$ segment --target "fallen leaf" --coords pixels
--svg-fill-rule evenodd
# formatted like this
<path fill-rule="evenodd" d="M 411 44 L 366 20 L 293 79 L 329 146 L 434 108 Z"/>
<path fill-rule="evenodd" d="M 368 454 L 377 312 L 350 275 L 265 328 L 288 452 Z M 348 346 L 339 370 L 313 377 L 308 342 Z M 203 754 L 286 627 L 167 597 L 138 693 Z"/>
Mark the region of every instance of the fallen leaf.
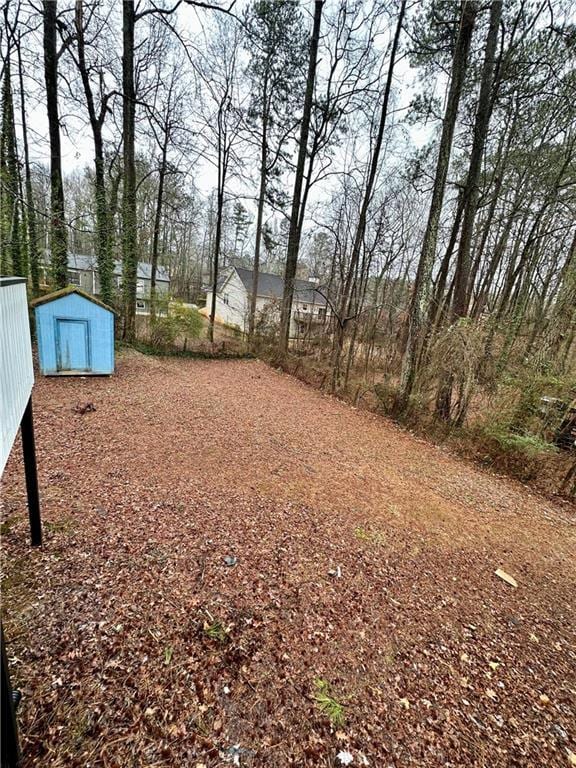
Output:
<path fill-rule="evenodd" d="M 492 689 L 486 689 L 486 694 L 490 699 L 494 700 L 498 697 L 497 696 L 496 692 Z"/>
<path fill-rule="evenodd" d="M 495 570 L 495 575 L 497 576 L 511 586 L 515 588 L 519 586 L 515 579 L 503 570 L 499 568 Z"/>
<path fill-rule="evenodd" d="M 210 362 L 149 357 L 128 350 L 114 379 L 38 379 L 36 390 L 39 465 L 46 519 L 66 528 L 42 550 L 29 553 L 20 454 L 12 456 L 1 480 L 10 501 L 1 518 L 14 514 L 13 531 L 2 537 L 2 555 L 17 568 L 18 581 L 1 591 L 12 623 L 8 628 L 15 680 L 25 680 L 31 706 L 44 699 L 51 717 L 35 717 L 33 739 L 57 765 L 69 764 L 70 696 L 58 694 L 71 683 L 76 714 L 86 713 L 79 763 L 98 762 L 99 743 L 112 743 L 113 764 L 153 763 L 190 768 L 232 765 L 231 739 L 242 738 L 241 768 L 263 759 L 272 766 L 290 753 L 294 764 L 363 768 L 362 748 L 375 768 L 394 763 L 394 754 L 382 760 L 382 723 L 389 725 L 386 741 L 408 740 L 414 761 L 463 765 L 462 750 L 486 740 L 493 763 L 510 755 L 576 768 L 576 747 L 565 710 L 576 686 L 572 681 L 566 612 L 558 609 L 571 588 L 568 568 L 545 569 L 566 543 L 564 528 L 542 518 L 548 504 L 537 497 L 521 499 L 528 508 L 519 537 L 515 487 L 476 472 L 443 452 L 436 463 L 425 443 L 426 460 L 445 482 L 442 499 L 417 483 L 422 454 L 412 436 L 399 433 L 379 416 L 352 415 L 344 404 L 322 397 L 258 361 Z M 353 703 L 351 729 L 314 722 L 307 696 L 268 697 L 269 680 L 300 679 L 303 669 L 335 675 L 336 694 Z M 349 533 L 360 521 L 374 525 L 384 481 L 390 493 L 406 500 L 406 519 L 386 546 L 351 545 Z M 512 593 L 487 577 L 493 563 L 515 571 L 523 587 Z M 203 620 L 236 625 L 227 644 L 205 642 Z M 471 550 L 450 511 L 459 504 L 479 536 Z M 326 575 L 338 563 L 351 579 L 347 610 L 331 594 L 347 582 Z M 98 398 L 97 412 L 69 419 L 73 403 Z M 535 578 L 528 578 L 516 563 L 524 562 L 530 541 L 539 543 L 531 559 Z M 447 534 L 446 547 L 428 546 L 428 526 Z M 398 470 L 391 474 L 381 444 L 394 444 Z M 283 482 L 271 482 L 261 467 L 280 466 Z M 411 559 L 404 579 L 396 573 L 401 552 Z M 130 724 L 130 738 L 116 741 L 117 722 Z M 222 557 L 237 553 L 244 565 L 227 568 Z M 498 535 L 492 530 L 488 508 L 498 509 Z M 471 743 L 463 746 L 454 731 L 468 728 Z M 342 749 L 354 755 L 348 767 L 335 758 Z M 363 673 L 349 676 L 341 670 L 357 662 Z M 393 620 L 382 633 L 382 604 Z M 304 471 L 304 459 L 314 463 L 314 479 Z M 488 705 L 485 690 L 493 687 L 497 698 Z M 308 736 L 316 724 L 326 739 Z M 255 716 L 236 723 L 240 710 Z M 209 423 L 209 439 L 203 440 L 202 426 Z M 538 698 L 549 690 L 547 707 Z M 526 594 L 528 603 L 510 606 Z M 263 377 L 254 387 L 253 370 Z"/>
<path fill-rule="evenodd" d="M 401 706 L 403 706 L 407 711 L 410 707 L 410 703 L 408 699 L 406 698 L 402 698 L 399 702 Z"/>
<path fill-rule="evenodd" d="M 549 697 L 545 694 L 541 694 L 539 697 L 539 700 L 541 704 L 545 706 L 549 704 L 551 702 L 550 701 Z"/>

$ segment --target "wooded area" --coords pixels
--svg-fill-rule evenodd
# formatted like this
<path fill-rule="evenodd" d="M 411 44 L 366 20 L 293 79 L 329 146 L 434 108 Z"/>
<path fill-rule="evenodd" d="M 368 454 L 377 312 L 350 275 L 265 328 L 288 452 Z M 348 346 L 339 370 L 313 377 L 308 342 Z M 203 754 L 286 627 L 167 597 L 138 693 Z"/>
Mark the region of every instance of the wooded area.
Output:
<path fill-rule="evenodd" d="M 240 264 L 255 271 L 246 345 L 278 361 L 295 358 L 319 374 L 323 387 L 360 401 L 367 392 L 384 409 L 409 422 L 476 428 L 480 439 L 537 453 L 554 451 L 554 436 L 576 392 L 576 27 L 572 0 L 465 2 L 357 0 L 258 0 L 242 2 L 122 2 L 31 3 L 13 0 L 4 4 L 2 35 L 1 231 L 2 273 L 29 276 L 32 294 L 66 285 L 68 252 L 95 255 L 103 300 L 120 309 L 122 338 L 135 340 L 137 262 L 151 262 L 151 320 L 154 324 L 157 266 L 169 267 L 173 297 L 200 304 L 207 285 L 215 294 L 223 267 Z M 313 276 L 331 311 L 323 321 L 311 323 L 295 341 L 289 339 L 294 279 Z M 283 304 L 272 321 L 255 310 L 259 270 L 284 275 Z M 79 148 L 75 167 L 63 160 L 62 138 Z M 570 467 L 557 485 L 573 490 L 575 469 Z M 542 414 L 541 397 L 557 398 L 554 413 Z M 208 339 L 214 340 L 215 303 L 209 308 Z M 114 282 L 113 259 L 122 259 L 122 280 Z"/>

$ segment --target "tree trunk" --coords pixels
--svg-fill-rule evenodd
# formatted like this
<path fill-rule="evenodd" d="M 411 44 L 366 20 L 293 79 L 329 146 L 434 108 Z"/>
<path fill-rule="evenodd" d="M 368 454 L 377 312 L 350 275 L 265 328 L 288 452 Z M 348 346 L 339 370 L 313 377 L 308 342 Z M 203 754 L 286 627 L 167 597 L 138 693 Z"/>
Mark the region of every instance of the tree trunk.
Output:
<path fill-rule="evenodd" d="M 227 144 L 227 137 L 222 114 L 223 110 L 227 108 L 223 102 L 219 107 L 218 123 L 219 127 L 218 144 L 218 167 L 216 218 L 216 228 L 214 242 L 214 250 L 212 280 L 212 301 L 210 313 L 208 333 L 209 341 L 214 343 L 214 329 L 216 313 L 216 301 L 219 273 L 219 266 L 221 246 L 225 188 L 228 164 L 228 156 L 229 148 Z"/>
<path fill-rule="evenodd" d="M 452 227 L 450 239 L 439 269 L 435 284 L 433 287 L 427 323 L 427 331 L 423 340 L 418 365 L 424 360 L 430 340 L 441 323 L 442 319 L 445 315 L 445 308 L 450 299 L 450 290 L 446 293 L 446 286 L 448 279 L 451 258 L 456 244 L 461 223 L 464 205 L 461 190 L 458 196 L 456 213 Z"/>
<path fill-rule="evenodd" d="M 123 0 L 123 53 L 122 62 L 123 84 L 123 138 L 124 148 L 123 169 L 122 224 L 122 275 L 123 313 L 124 317 L 123 336 L 126 341 L 133 341 L 136 333 L 135 321 L 137 270 L 138 261 L 137 254 L 137 219 L 136 196 L 135 141 L 135 109 L 134 60 L 135 11 L 133 0 Z"/>
<path fill-rule="evenodd" d="M 576 316 L 576 230 L 575 230 L 566 263 L 566 267 L 563 271 L 562 280 L 558 289 L 552 315 L 547 325 L 541 345 L 536 358 L 537 366 L 541 369 L 545 369 L 547 365 L 556 363 L 556 368 L 562 370 L 564 361 L 559 354 L 563 343 L 570 334 L 570 329 Z"/>
<path fill-rule="evenodd" d="M 103 105 L 101 114 L 97 116 L 85 54 L 85 45 L 83 21 L 83 0 L 76 0 L 75 21 L 78 51 L 78 66 L 86 99 L 94 146 L 96 229 L 96 249 L 98 272 L 100 287 L 99 293 L 101 300 L 110 305 L 113 301 L 113 264 L 108 223 L 108 211 L 106 197 L 104 149 L 102 133 L 102 127 L 105 115 L 105 105 Z"/>
<path fill-rule="evenodd" d="M 66 287 L 68 266 L 67 255 L 67 232 L 65 218 L 64 197 L 61 162 L 60 128 L 58 106 L 58 75 L 57 71 L 58 61 L 56 41 L 57 0 L 43 0 L 44 34 L 44 67 L 50 148 L 50 180 L 51 200 L 49 242 L 50 242 L 51 276 L 55 288 Z"/>
<path fill-rule="evenodd" d="M 486 270 L 480 282 L 477 292 L 472 312 L 472 316 L 476 319 L 481 315 L 485 308 L 488 301 L 490 289 L 494 283 L 494 279 L 498 270 L 501 266 L 508 242 L 523 196 L 521 186 L 519 185 L 510 211 L 503 224 L 502 231 L 498 233 L 494 249 Z"/>
<path fill-rule="evenodd" d="M 475 2 L 467 2 L 462 5 L 459 31 L 453 58 L 448 98 L 443 123 L 442 132 L 429 214 L 409 312 L 407 345 L 403 361 L 400 387 L 396 404 L 398 411 L 402 412 L 406 409 L 416 378 L 420 348 L 425 332 L 426 319 L 428 314 L 432 272 L 436 251 L 439 226 L 457 114 L 467 67 L 471 40 L 476 18 L 477 7 Z"/>
<path fill-rule="evenodd" d="M 333 346 L 331 388 L 333 392 L 337 388 L 340 372 L 340 360 L 343 348 L 348 318 L 351 292 L 365 234 L 369 207 L 372 199 L 376 177 L 380 161 L 380 156 L 387 117 L 389 100 L 396 57 L 406 6 L 406 0 L 402 0 L 399 11 L 395 33 L 392 45 L 376 140 L 370 162 L 368 176 L 361 206 L 353 244 L 349 267 L 342 293 L 339 312 L 340 317 L 335 336 L 335 342 Z"/>
<path fill-rule="evenodd" d="M 122 178 L 122 169 L 121 166 L 111 180 L 109 189 L 107 213 L 108 241 L 109 250 L 112 257 L 116 244 L 118 231 L 117 230 L 117 216 L 119 207 L 118 202 L 120 185 Z M 114 270 L 114 260 L 112 259 L 111 269 Z M 113 296 L 114 294 L 114 282 L 113 284 Z"/>
<path fill-rule="evenodd" d="M 1 160 L 0 169 L 2 185 L 0 191 L 2 226 L 1 259 L 2 273 L 26 277 L 20 234 L 20 186 L 13 104 L 10 65 L 10 50 L 8 50 L 5 62 L 2 90 L 2 123 L 0 139 L 1 143 Z"/>
<path fill-rule="evenodd" d="M 478 298 L 481 284 L 484 278 L 481 272 L 481 268 L 488 239 L 491 232 L 497 206 L 501 201 L 501 191 L 504 183 L 505 169 L 509 161 L 509 154 L 513 139 L 516 133 L 519 111 L 517 103 L 513 113 L 507 122 L 499 143 L 491 179 L 489 186 L 492 190 L 492 197 L 483 227 L 479 243 L 477 248 L 469 286 L 468 307 L 474 295 L 471 313 L 473 318 L 477 318 Z M 499 80 L 495 80 L 495 88 L 498 88 Z"/>
<path fill-rule="evenodd" d="M 288 350 L 294 288 L 294 282 L 296 274 L 300 238 L 299 217 L 304 173 L 312 107 L 314 89 L 321 18 L 324 0 L 315 0 L 313 29 L 311 39 L 307 80 L 299 144 L 299 148 L 295 180 L 289 231 L 280 326 L 279 350 L 281 354 L 286 354 Z"/>
<path fill-rule="evenodd" d="M 223 203 L 224 199 L 223 194 L 219 188 L 217 198 L 217 208 L 216 229 L 214 243 L 213 273 L 212 292 L 212 300 L 209 323 L 209 342 L 214 343 L 214 328 L 216 312 L 216 294 L 218 285 L 220 252 L 221 246 L 223 209 Z"/>
<path fill-rule="evenodd" d="M 502 0 L 493 0 L 491 5 L 489 29 L 486 44 L 479 97 L 475 119 L 473 141 L 467 178 L 463 194 L 463 217 L 460 240 L 457 254 L 451 315 L 452 322 L 466 316 L 468 311 L 470 272 L 471 268 L 470 260 L 473 231 L 477 210 L 480 191 L 479 184 L 483 155 L 492 108 L 492 93 L 499 25 L 502 11 Z M 441 378 L 437 400 L 436 415 L 446 420 L 450 418 L 453 379 L 455 375 L 451 372 L 446 372 Z"/>
<path fill-rule="evenodd" d="M 19 76 L 22 132 L 24 154 L 26 202 L 26 218 L 28 234 L 28 246 L 29 264 L 33 296 L 39 296 L 39 252 L 37 239 L 36 212 L 32 186 L 28 139 L 24 84 L 20 38 L 17 42 Z"/>
<path fill-rule="evenodd" d="M 154 226 L 151 261 L 150 307 L 150 321 L 154 322 L 156 315 L 156 283 L 158 260 L 159 238 L 163 201 L 165 179 L 167 166 L 167 153 L 169 137 L 169 132 L 166 128 L 162 150 L 161 163 L 159 171 L 159 175 L 156 208 Z"/>
<path fill-rule="evenodd" d="M 268 113 L 266 98 L 266 94 L 264 94 L 264 105 L 262 119 L 261 153 L 260 174 L 260 182 L 255 235 L 255 243 L 252 284 L 252 292 L 250 298 L 250 302 L 248 324 L 248 334 L 249 342 L 251 342 L 254 334 L 256 307 L 258 291 L 258 282 L 264 205 L 265 201 L 267 174 L 267 145 Z M 265 90 L 267 87 L 267 78 L 265 78 L 264 85 Z"/>
<path fill-rule="evenodd" d="M 466 316 L 468 307 L 468 287 L 470 275 L 470 258 L 473 228 L 476 216 L 480 191 L 479 184 L 483 155 L 491 113 L 494 73 L 498 32 L 502 9 L 502 0 L 493 0 L 490 13 L 490 22 L 486 45 L 481 84 L 475 120 L 473 141 L 466 185 L 463 193 L 464 209 L 461 235 L 457 254 L 452 313 L 454 319 Z"/>
<path fill-rule="evenodd" d="M 539 254 L 539 245 L 537 241 L 535 243 L 525 248 L 521 260 L 522 270 L 519 276 L 516 296 L 513 302 L 506 324 L 506 333 L 504 341 L 496 366 L 498 373 L 502 373 L 512 351 L 523 323 L 527 308 L 529 296 L 535 268 Z"/>

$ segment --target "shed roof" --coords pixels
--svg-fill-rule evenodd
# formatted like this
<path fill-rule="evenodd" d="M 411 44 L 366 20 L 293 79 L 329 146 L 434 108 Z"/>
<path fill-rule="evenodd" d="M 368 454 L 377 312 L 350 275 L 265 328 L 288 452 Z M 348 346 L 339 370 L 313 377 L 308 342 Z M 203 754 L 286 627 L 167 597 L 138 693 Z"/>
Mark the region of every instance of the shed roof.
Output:
<path fill-rule="evenodd" d="M 66 287 L 32 300 L 29 304 L 33 307 L 36 307 L 64 297 L 71 294 L 75 293 L 87 300 L 92 302 L 101 307 L 115 314 L 115 310 L 111 307 L 98 299 L 94 296 L 86 292 L 77 286 L 70 285 Z"/>

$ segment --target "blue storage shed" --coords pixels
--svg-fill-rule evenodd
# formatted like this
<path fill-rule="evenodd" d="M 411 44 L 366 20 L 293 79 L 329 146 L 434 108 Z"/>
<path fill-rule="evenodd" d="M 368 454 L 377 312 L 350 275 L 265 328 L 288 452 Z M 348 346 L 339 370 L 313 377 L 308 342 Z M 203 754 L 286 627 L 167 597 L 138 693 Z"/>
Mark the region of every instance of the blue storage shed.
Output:
<path fill-rule="evenodd" d="M 43 375 L 108 375 L 114 372 L 114 310 L 76 286 L 70 286 L 39 298 L 30 303 L 34 309 L 40 369 Z"/>

